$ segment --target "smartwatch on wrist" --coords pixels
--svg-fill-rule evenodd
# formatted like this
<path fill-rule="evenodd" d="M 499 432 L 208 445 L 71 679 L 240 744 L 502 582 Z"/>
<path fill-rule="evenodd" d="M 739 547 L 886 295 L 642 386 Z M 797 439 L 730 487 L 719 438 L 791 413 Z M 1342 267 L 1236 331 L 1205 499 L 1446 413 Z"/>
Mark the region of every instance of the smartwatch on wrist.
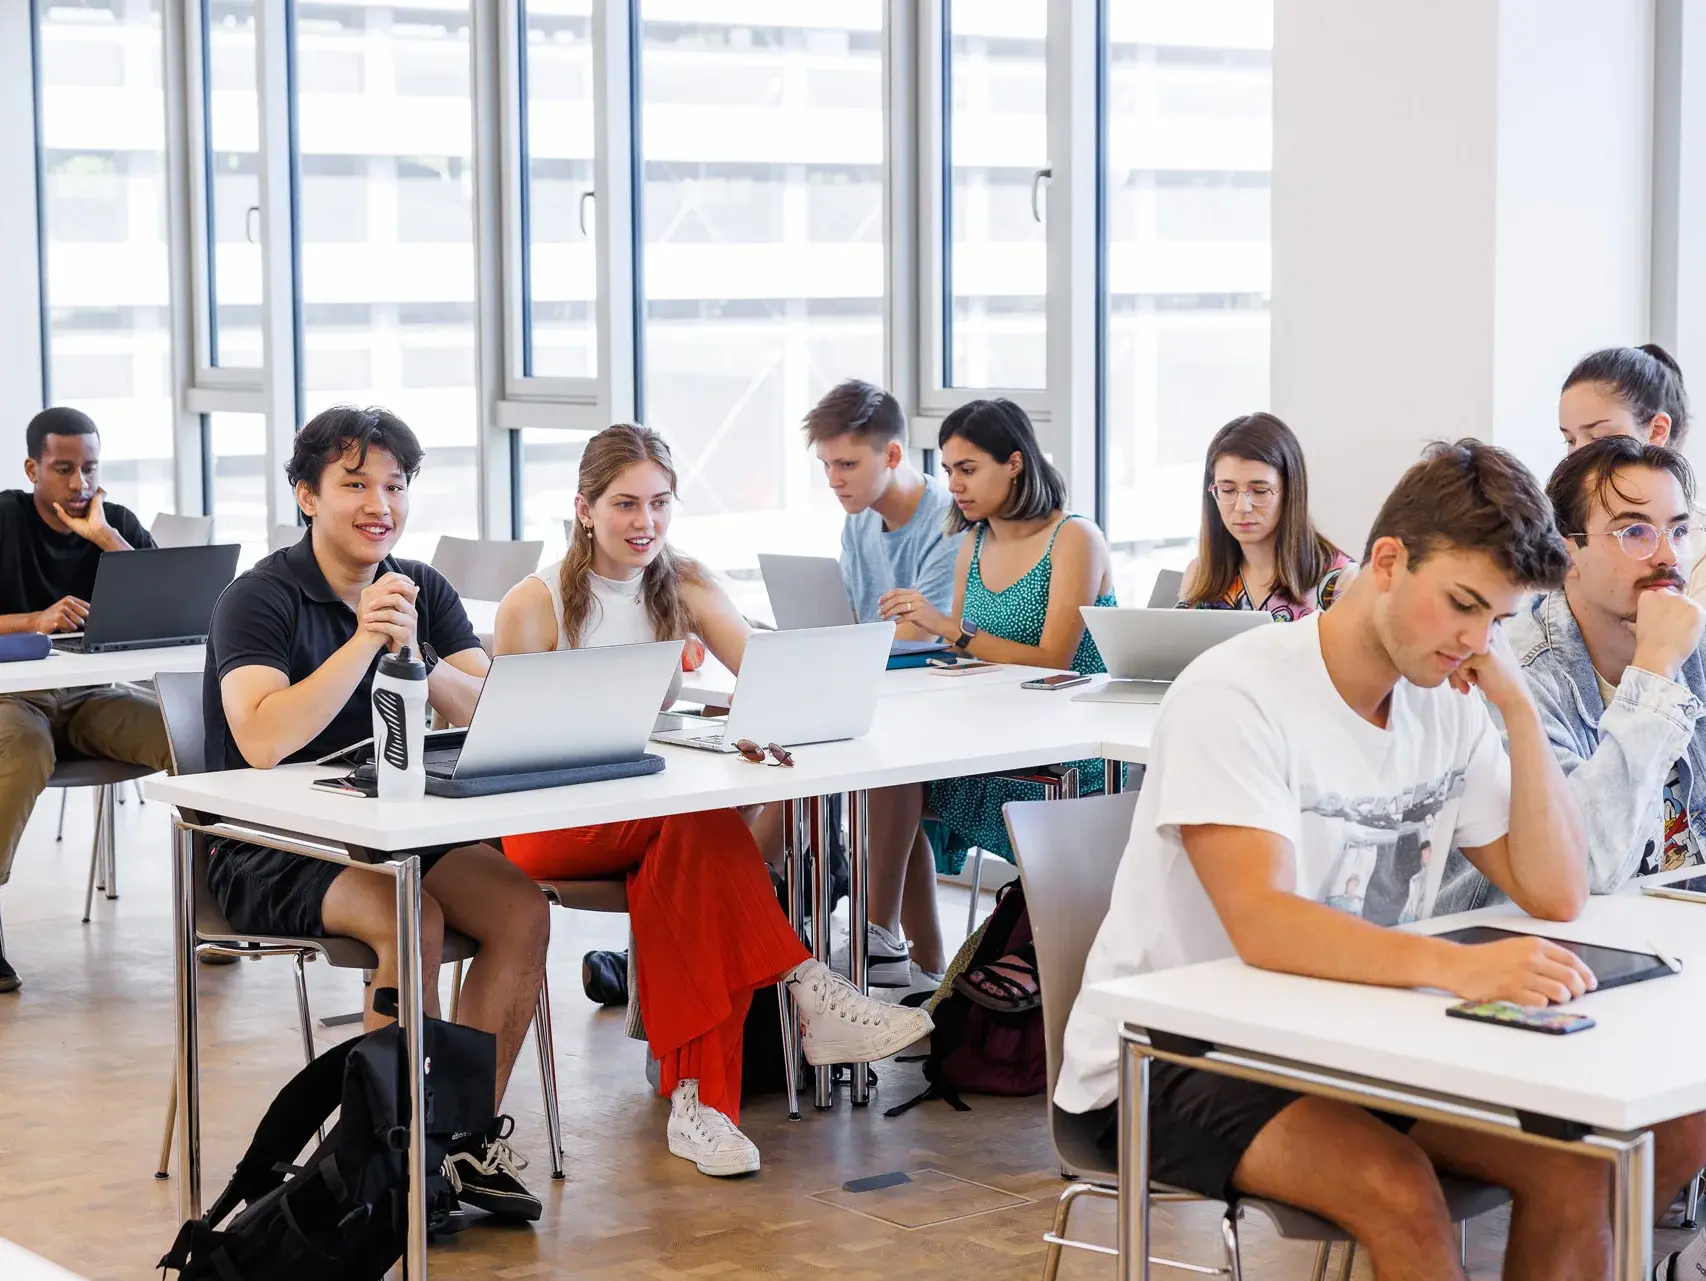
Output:
<path fill-rule="evenodd" d="M 953 644 L 954 648 L 963 652 L 967 652 L 969 646 L 980 632 L 979 626 L 973 621 L 969 619 L 963 619 L 961 623 L 961 633 Z"/>

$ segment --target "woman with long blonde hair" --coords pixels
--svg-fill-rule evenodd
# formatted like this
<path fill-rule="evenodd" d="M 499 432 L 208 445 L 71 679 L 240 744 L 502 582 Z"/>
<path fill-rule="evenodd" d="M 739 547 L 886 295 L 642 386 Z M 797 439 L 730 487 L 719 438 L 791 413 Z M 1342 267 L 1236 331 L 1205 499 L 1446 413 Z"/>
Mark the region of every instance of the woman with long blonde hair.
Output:
<path fill-rule="evenodd" d="M 931 1030 L 927 1013 L 871 1000 L 809 955 L 781 910 L 763 856 L 738 810 L 723 810 L 504 838 L 504 853 L 537 880 L 626 876 L 641 1016 L 652 1054 L 661 1063 L 660 1093 L 672 1100 L 667 1132 L 670 1151 L 712 1176 L 757 1172 L 760 1152 L 738 1129 L 744 1021 L 754 990 L 784 980 L 792 989 L 809 1063 L 870 1062 L 898 1051 Z M 495 651 L 504 654 L 701 637 L 720 661 L 738 673 L 749 629 L 743 618 L 703 565 L 671 549 L 666 540 L 676 500 L 676 472 L 665 440 L 643 426 L 612 425 L 588 442 L 579 467 L 573 539 L 563 560 L 529 577 L 505 595 L 496 619 Z"/>

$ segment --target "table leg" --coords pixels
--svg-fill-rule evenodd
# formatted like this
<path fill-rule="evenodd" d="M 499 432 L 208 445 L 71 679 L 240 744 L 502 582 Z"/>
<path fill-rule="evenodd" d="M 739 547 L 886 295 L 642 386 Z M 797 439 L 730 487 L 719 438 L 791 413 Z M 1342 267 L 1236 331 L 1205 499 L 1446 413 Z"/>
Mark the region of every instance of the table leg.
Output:
<path fill-rule="evenodd" d="M 1150 1225 L 1148 1108 L 1151 1061 L 1140 1045 L 1122 1033 L 1120 1042 L 1118 1120 L 1118 1185 L 1119 1281 L 1149 1281 L 1149 1231 Z"/>
<path fill-rule="evenodd" d="M 813 822 L 813 954 L 821 962 L 829 965 L 831 896 L 831 827 L 832 809 L 827 796 L 812 797 L 810 803 Z M 825 1064 L 814 1069 L 814 1107 L 818 1110 L 829 1110 L 833 1104 L 832 1067 Z"/>
<path fill-rule="evenodd" d="M 788 921 L 797 936 L 802 932 L 800 806 L 796 800 L 786 800 L 782 804 L 783 872 Z M 790 991 L 785 983 L 781 988 L 782 1038 L 790 1120 L 801 1120 L 796 1081 L 797 1066 L 800 1060 L 799 1022 Z"/>
<path fill-rule="evenodd" d="M 186 1221 L 201 1217 L 201 1187 L 197 966 L 195 952 L 194 876 L 195 834 L 174 817 L 172 840 L 174 971 L 176 1003 L 176 1055 L 175 1072 L 178 1107 L 180 1217 Z"/>
<path fill-rule="evenodd" d="M 1122 762 L 1104 758 L 1104 794 L 1109 795 L 1118 794 L 1124 790 L 1124 771 Z"/>
<path fill-rule="evenodd" d="M 868 793 L 863 790 L 847 794 L 848 820 L 848 851 L 850 867 L 850 979 L 861 993 L 868 993 L 867 948 L 869 910 L 868 903 Z M 870 1094 L 870 1067 L 862 1062 L 852 1066 L 851 1103 L 857 1107 L 868 1106 Z"/>
<path fill-rule="evenodd" d="M 424 1122 L 424 984 L 421 951 L 421 873 L 419 856 L 410 853 L 394 862 L 398 964 L 398 1012 L 403 1031 L 407 1067 L 408 1149 L 408 1232 L 405 1251 L 407 1281 L 424 1281 L 427 1275 L 426 1148 Z"/>
<path fill-rule="evenodd" d="M 1616 1153 L 1612 1203 L 1613 1221 L 1614 1277 L 1619 1281 L 1647 1281 L 1651 1268 L 1651 1230 L 1653 1222 L 1653 1144 L 1651 1132 L 1646 1132 Z"/>

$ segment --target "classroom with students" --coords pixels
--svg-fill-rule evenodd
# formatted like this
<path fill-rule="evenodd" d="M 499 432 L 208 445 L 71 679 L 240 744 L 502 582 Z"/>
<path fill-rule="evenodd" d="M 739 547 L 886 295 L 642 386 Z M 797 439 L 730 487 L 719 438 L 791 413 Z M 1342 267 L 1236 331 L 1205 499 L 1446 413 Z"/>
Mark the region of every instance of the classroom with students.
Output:
<path fill-rule="evenodd" d="M 384 0 L 26 0 L 0 11 L 0 576 L 0 1281 L 674 1281 L 1139 1281 L 1188 1275 L 1290 1281 L 1689 1281 L 1706 1273 L 1706 506 L 1691 390 L 1706 378 L 1706 102 L 1706 4 L 1690 0 Z"/>

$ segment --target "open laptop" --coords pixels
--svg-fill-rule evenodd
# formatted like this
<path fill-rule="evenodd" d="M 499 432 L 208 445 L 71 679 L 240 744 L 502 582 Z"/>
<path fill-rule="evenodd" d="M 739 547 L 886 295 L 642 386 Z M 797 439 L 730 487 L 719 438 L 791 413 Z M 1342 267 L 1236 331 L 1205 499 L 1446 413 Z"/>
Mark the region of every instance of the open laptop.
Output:
<path fill-rule="evenodd" d="M 1080 610 L 1111 678 L 1104 686 L 1075 695 L 1075 701 L 1150 704 L 1159 704 L 1173 681 L 1198 655 L 1236 635 L 1274 621 L 1266 611 L 1119 608 L 1086 606 Z"/>
<path fill-rule="evenodd" d="M 731 753 L 740 739 L 790 746 L 853 739 L 867 734 L 873 721 L 894 630 L 890 622 L 786 631 L 754 632 L 747 641 L 729 714 L 723 722 L 653 733 L 654 742 Z"/>
<path fill-rule="evenodd" d="M 839 564 L 834 558 L 761 553 L 757 558 L 778 630 L 793 630 L 853 625 L 858 621 L 851 605 Z M 937 638 L 924 640 L 896 640 L 891 647 L 891 655 L 927 653 L 947 650 L 947 643 Z"/>
<path fill-rule="evenodd" d="M 240 548 L 235 544 L 147 549 L 103 553 L 98 563 L 88 616 L 82 633 L 54 637 L 54 648 L 59 652 L 91 654 L 205 643 L 216 601 L 233 579 Z"/>

